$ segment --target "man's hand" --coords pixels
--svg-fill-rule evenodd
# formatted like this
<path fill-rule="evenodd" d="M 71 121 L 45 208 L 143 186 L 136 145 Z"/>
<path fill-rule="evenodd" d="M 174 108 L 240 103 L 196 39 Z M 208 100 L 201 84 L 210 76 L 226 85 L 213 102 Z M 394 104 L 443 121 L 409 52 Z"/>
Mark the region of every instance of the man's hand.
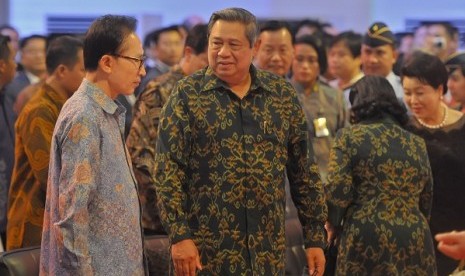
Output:
<path fill-rule="evenodd" d="M 459 232 L 453 231 L 446 233 L 438 234 L 434 237 L 439 243 L 438 248 L 441 252 L 450 257 L 457 260 L 465 259 L 465 231 Z"/>
<path fill-rule="evenodd" d="M 195 276 L 197 269 L 201 270 L 202 268 L 200 261 L 200 258 L 197 247 L 192 239 L 186 239 L 188 240 L 183 240 L 177 243 L 172 245 L 171 250 L 172 258 L 174 265 L 175 271 L 177 276 Z"/>
<path fill-rule="evenodd" d="M 325 258 L 324 254 L 323 249 L 317 247 L 313 247 L 311 248 L 307 248 L 306 250 L 307 260 L 309 268 L 309 275 L 314 276 L 312 275 L 323 276 L 324 271 L 325 269 Z"/>
<path fill-rule="evenodd" d="M 326 231 L 327 231 L 327 243 L 330 244 L 336 239 L 337 235 L 335 227 L 328 221 L 327 221 L 324 226 Z"/>

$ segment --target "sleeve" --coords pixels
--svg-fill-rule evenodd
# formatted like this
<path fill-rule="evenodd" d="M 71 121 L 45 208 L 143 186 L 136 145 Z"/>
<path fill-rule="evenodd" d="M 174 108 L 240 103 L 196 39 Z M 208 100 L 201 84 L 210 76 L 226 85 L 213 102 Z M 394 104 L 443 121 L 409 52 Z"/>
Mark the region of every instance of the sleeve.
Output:
<path fill-rule="evenodd" d="M 37 179 L 43 192 L 46 193 L 47 187 L 47 183 L 51 145 L 51 141 L 55 123 L 57 119 L 49 110 L 37 109 L 36 111 L 28 114 L 28 118 L 24 120 L 24 124 L 17 124 L 17 131 L 23 142 L 24 150 L 35 178 Z"/>
<path fill-rule="evenodd" d="M 157 139 L 157 133 L 162 105 L 161 97 L 159 96 L 157 88 L 153 88 L 145 91 L 140 95 L 134 107 L 133 121 L 129 133 L 126 143 L 130 154 L 135 175 L 138 185 L 140 199 L 143 206 L 147 207 L 153 204 L 147 204 L 147 195 L 151 193 L 149 190 L 154 189 L 153 183 L 155 154 Z M 149 214 L 154 211 L 158 213 L 158 210 L 147 210 L 144 215 Z"/>
<path fill-rule="evenodd" d="M 168 234 L 172 244 L 176 243 L 182 240 L 191 238 L 191 234 L 186 216 L 184 203 L 186 202 L 187 196 L 183 187 L 186 181 L 186 172 L 188 165 L 188 158 L 190 151 L 191 130 L 190 126 L 186 100 L 181 97 L 182 84 L 178 84 L 169 98 L 161 113 L 158 137 L 155 166 L 155 175 L 154 180 L 157 196 L 157 202 L 160 213 L 160 218 L 164 227 Z"/>
<path fill-rule="evenodd" d="M 100 146 L 101 135 L 97 125 L 93 122 L 83 119 L 70 122 L 70 128 L 68 133 L 64 134 L 61 145 L 61 171 L 59 177 L 59 209 L 58 211 L 60 220 L 55 224 L 61 236 L 56 239 L 61 240 L 63 252 L 62 256 L 69 266 L 79 275 L 87 275 L 92 274 L 92 261 L 90 255 L 89 232 L 89 212 L 88 208 L 100 177 L 101 169 L 99 164 L 101 163 Z"/>
<path fill-rule="evenodd" d="M 328 218 L 330 223 L 334 226 L 339 226 L 341 223 L 347 208 L 353 200 L 354 192 L 352 181 L 353 180 L 352 173 L 351 159 L 349 151 L 350 149 L 349 141 L 348 141 L 350 132 L 349 129 L 342 129 L 337 134 L 332 148 L 330 154 L 327 191 L 326 190 L 328 209 Z"/>
<path fill-rule="evenodd" d="M 420 195 L 420 199 L 419 206 L 420 210 L 428 221 L 430 221 L 432 205 L 433 193 L 433 178 L 429 160 L 425 143 L 424 144 L 424 140 L 421 144 L 421 156 L 420 160 L 425 160 L 425 164 L 422 168 L 422 174 L 424 181 L 425 185 Z"/>
<path fill-rule="evenodd" d="M 298 212 L 298 215 L 303 228 L 305 247 L 325 247 L 325 235 L 324 224 L 327 219 L 327 210 L 322 183 L 318 172 L 318 168 L 315 162 L 313 149 L 308 137 L 307 124 L 306 120 L 293 88 L 289 87 L 291 91 L 291 104 L 292 112 L 290 118 L 290 132 L 288 144 L 288 156 L 287 171 L 290 187 L 291 196 Z"/>

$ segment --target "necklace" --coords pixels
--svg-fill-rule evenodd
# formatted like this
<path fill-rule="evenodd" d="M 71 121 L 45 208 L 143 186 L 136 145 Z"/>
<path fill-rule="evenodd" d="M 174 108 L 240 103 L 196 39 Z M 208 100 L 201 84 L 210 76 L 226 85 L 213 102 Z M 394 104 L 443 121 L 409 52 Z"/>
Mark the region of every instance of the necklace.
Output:
<path fill-rule="evenodd" d="M 448 108 L 445 106 L 443 106 L 444 110 L 444 117 L 440 124 L 435 125 L 431 125 L 424 122 L 419 118 L 417 118 L 418 122 L 424 127 L 432 129 L 437 129 L 442 128 L 445 124 L 447 120 L 448 116 Z"/>

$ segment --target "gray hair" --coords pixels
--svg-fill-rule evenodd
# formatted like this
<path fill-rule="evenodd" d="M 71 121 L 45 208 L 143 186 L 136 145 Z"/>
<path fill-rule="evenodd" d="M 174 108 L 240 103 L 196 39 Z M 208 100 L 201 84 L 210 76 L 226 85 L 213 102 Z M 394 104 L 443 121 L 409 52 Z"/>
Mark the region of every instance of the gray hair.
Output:
<path fill-rule="evenodd" d="M 208 38 L 209 38 L 214 24 L 219 20 L 223 20 L 229 22 L 238 22 L 244 24 L 246 28 L 245 34 L 250 44 L 251 49 L 252 48 L 257 38 L 259 32 L 258 27 L 257 19 L 253 14 L 246 10 L 242 8 L 225 8 L 227 9 L 220 10 L 213 13 L 210 18 L 208 25 Z"/>

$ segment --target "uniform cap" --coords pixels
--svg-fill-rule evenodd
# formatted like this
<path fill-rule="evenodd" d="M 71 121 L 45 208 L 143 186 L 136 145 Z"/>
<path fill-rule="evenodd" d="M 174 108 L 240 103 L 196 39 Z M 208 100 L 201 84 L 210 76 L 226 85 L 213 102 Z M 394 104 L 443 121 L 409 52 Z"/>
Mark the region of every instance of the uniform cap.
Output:
<path fill-rule="evenodd" d="M 382 22 L 374 22 L 369 28 L 366 34 L 364 35 L 363 40 L 363 44 L 367 45 L 371 47 L 377 47 L 382 46 L 387 44 L 394 45 L 395 41 L 395 36 L 386 24 Z"/>

